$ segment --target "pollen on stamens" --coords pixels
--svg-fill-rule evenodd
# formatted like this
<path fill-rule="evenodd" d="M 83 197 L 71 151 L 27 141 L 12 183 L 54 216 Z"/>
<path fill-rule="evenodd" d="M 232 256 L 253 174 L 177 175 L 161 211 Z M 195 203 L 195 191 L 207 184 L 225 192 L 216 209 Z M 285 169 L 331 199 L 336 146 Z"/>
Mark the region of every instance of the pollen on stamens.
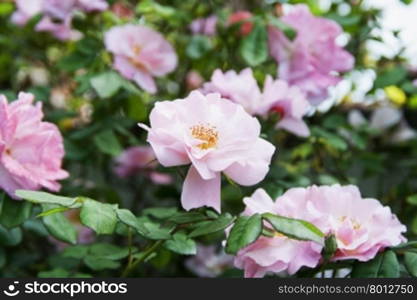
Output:
<path fill-rule="evenodd" d="M 202 141 L 202 143 L 198 144 L 197 147 L 203 150 L 207 150 L 207 149 L 216 147 L 218 140 L 218 132 L 215 126 L 199 124 L 190 127 L 191 134 L 194 138 Z"/>

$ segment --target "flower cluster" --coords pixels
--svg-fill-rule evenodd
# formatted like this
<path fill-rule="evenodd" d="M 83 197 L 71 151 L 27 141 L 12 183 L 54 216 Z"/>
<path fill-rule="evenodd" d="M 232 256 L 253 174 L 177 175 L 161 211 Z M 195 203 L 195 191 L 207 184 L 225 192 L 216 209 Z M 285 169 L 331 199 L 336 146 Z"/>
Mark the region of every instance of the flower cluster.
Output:
<path fill-rule="evenodd" d="M 406 231 L 406 227 L 400 223 L 389 207 L 383 206 L 378 200 L 362 197 L 356 186 L 349 186 L 331 185 L 333 186 L 312 186 L 308 188 L 292 188 L 273 201 L 264 190 L 259 189 L 250 197 L 244 199 L 246 207 L 243 215 L 250 215 L 269 212 L 274 214 L 308 221 L 315 225 L 326 235 L 334 235 L 337 245 L 337 249 L 332 259 L 333 261 L 351 259 L 356 259 L 360 261 L 368 261 L 384 248 L 397 245 L 406 240 L 401 234 Z M 277 232 L 273 237 L 262 237 L 252 244 L 239 251 L 235 261 L 235 266 L 244 269 L 246 277 L 261 277 L 270 272 L 278 272 L 285 271 L 292 275 L 304 266 L 315 267 L 320 263 L 322 246 L 314 242 L 291 239 Z"/>

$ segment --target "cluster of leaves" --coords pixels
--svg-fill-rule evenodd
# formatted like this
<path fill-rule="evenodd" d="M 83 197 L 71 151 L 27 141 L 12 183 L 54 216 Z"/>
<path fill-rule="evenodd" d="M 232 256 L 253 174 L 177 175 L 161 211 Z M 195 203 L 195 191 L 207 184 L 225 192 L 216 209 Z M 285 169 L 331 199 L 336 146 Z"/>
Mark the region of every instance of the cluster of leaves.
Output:
<path fill-rule="evenodd" d="M 268 54 L 266 25 L 277 26 L 291 39 L 295 32 L 274 15 L 275 4 L 284 3 L 307 3 L 313 13 L 336 20 L 351 37 L 346 48 L 355 55 L 357 70 L 372 68 L 378 74 L 370 93 L 394 85 L 404 91 L 407 101 L 400 107 L 410 125 L 417 129 L 416 106 L 417 88 L 410 83 L 416 75 L 409 71 L 400 51 L 396 57 L 371 62 L 365 46 L 368 41 L 379 39 L 371 33 L 378 25 L 379 10 L 362 8 L 359 1 L 341 1 L 351 9 L 347 16 L 338 14 L 339 1 L 334 1 L 328 11 L 322 11 L 316 1 L 231 1 L 226 4 L 222 1 L 123 1 L 109 0 L 110 5 L 121 2 L 135 14 L 132 20 L 125 20 L 110 10 L 99 14 L 91 14 L 75 19 L 74 26 L 85 35 L 80 41 L 62 43 L 45 33 L 34 33 L 36 18 L 20 29 L 9 22 L 14 6 L 10 1 L 0 2 L 0 92 L 13 100 L 18 91 L 24 90 L 35 94 L 37 100 L 42 101 L 46 119 L 57 124 L 64 136 L 66 153 L 64 167 L 72 176 L 63 182 L 62 195 L 85 195 L 85 197 L 63 197 L 40 192 L 20 191 L 19 196 L 30 201 L 14 201 L 4 194 L 0 206 L 0 272 L 2 276 L 43 276 L 47 277 L 88 276 L 190 276 L 190 272 L 184 268 L 184 258 L 197 252 L 196 243 L 218 244 L 225 239 L 224 229 L 229 231 L 225 250 L 233 255 L 260 237 L 280 233 L 292 238 L 325 243 L 324 262 L 318 269 L 300 271 L 299 276 L 311 276 L 328 269 L 337 270 L 353 266 L 351 277 L 381 277 L 416 276 L 417 247 L 414 241 L 386 251 L 367 263 L 348 261 L 341 263 L 327 262 L 335 251 L 332 237 L 323 237 L 319 230 L 309 223 L 268 214 L 237 217 L 243 208 L 242 198 L 252 193 L 257 186 L 240 188 L 233 184 L 222 184 L 222 210 L 228 212 L 220 215 L 209 209 L 200 209 L 185 213 L 178 208 L 183 169 L 159 169 L 175 178 L 172 185 L 154 185 L 144 173 L 127 179 L 117 178 L 113 171 L 114 159 L 126 147 L 145 144 L 145 134 L 136 126 L 137 122 L 146 122 L 153 101 L 181 98 L 188 94 L 186 76 L 189 71 L 198 71 L 207 81 L 216 68 L 239 70 L 250 65 L 260 83 L 267 74 L 275 75 L 277 64 Z M 384 133 L 366 126 L 354 127 L 347 121 L 346 112 L 353 108 L 364 108 L 347 101 L 323 114 L 318 113 L 306 120 L 313 134 L 305 140 L 273 129 L 273 122 L 262 122 L 263 134 L 280 149 L 272 164 L 271 170 L 262 185 L 272 197 L 277 197 L 288 188 L 316 184 L 357 184 L 365 196 L 379 199 L 393 210 L 409 230 L 407 237 L 412 241 L 417 235 L 417 145 L 415 140 L 397 144 L 390 143 Z M 159 89 L 157 96 L 147 94 L 113 70 L 111 57 L 104 47 L 102 34 L 111 27 L 125 22 L 144 23 L 163 33 L 176 49 L 180 63 L 174 73 L 157 80 Z M 218 33 L 213 36 L 191 34 L 188 28 L 191 20 L 215 14 L 219 17 Z M 69 210 L 78 211 L 81 225 L 92 229 L 97 235 L 95 243 L 77 246 L 77 229 L 64 213 Z M 225 26 L 230 13 L 244 8 L 252 12 L 253 29 L 246 37 L 239 34 L 239 24 Z M 50 77 L 47 83 L 36 82 L 28 75 L 33 68 L 45 69 Z M 57 88 L 65 91 L 66 103 L 58 108 L 50 99 Z M 61 251 L 48 241 L 51 237 L 71 245 Z M 93 113 L 87 118 L 82 117 L 86 106 Z"/>

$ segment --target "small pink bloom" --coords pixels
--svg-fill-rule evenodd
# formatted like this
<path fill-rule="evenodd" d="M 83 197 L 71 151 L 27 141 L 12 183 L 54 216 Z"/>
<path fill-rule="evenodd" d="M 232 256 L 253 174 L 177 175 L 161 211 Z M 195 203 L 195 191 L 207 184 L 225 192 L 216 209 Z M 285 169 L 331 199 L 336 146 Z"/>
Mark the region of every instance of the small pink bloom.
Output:
<path fill-rule="evenodd" d="M 115 2 L 111 7 L 111 11 L 119 17 L 122 18 L 131 19 L 133 18 L 135 13 L 134 12 L 128 5 L 123 2 Z"/>
<path fill-rule="evenodd" d="M 129 148 L 122 153 L 116 159 L 116 164 L 115 171 L 118 176 L 122 177 L 126 177 L 131 176 L 141 171 L 146 173 L 154 183 L 161 184 L 168 184 L 172 182 L 171 176 L 154 171 L 157 164 L 156 158 L 154 153 L 151 147 L 147 146 L 137 146 Z"/>
<path fill-rule="evenodd" d="M 413 85 L 416 86 L 417 86 L 417 79 L 414 79 L 412 82 Z"/>
<path fill-rule="evenodd" d="M 71 16 L 76 4 L 76 0 L 43 0 L 43 5 L 42 10 L 44 14 L 54 19 L 64 20 L 69 16 Z"/>
<path fill-rule="evenodd" d="M 155 93 L 157 88 L 153 77 L 159 77 L 171 72 L 177 67 L 177 56 L 171 44 L 159 33 L 145 26 L 128 24 L 114 27 L 105 33 L 105 40 L 106 48 L 114 54 L 114 68 L 128 79 L 133 80 L 141 87 L 149 93 Z"/>
<path fill-rule="evenodd" d="M 336 39 L 342 32 L 341 27 L 334 21 L 323 18 L 313 16 L 306 5 L 296 5 L 291 12 L 283 16 L 281 20 L 296 30 L 297 34 L 295 39 L 291 41 L 279 30 L 275 27 L 269 26 L 269 42 L 271 55 L 276 59 L 279 64 L 279 78 L 285 80 L 291 85 L 296 85 L 304 91 L 307 95 L 309 100 L 314 104 L 318 104 L 327 97 L 328 93 L 327 91 L 328 87 L 336 85 L 341 79 L 334 72 L 343 72 L 352 69 L 354 62 L 353 56 L 342 48 L 336 44 Z"/>
<path fill-rule="evenodd" d="M 260 125 L 257 119 L 247 114 L 241 106 L 221 98 L 219 94 L 209 94 L 205 96 L 195 90 L 186 98 L 173 101 L 157 102 L 150 115 L 150 128 L 142 124 L 139 125 L 148 131 L 148 141 L 151 145 L 159 162 L 166 167 L 191 164 L 183 186 L 181 199 L 182 205 L 186 210 L 204 206 L 209 206 L 220 212 L 220 198 L 221 172 L 223 172 L 233 180 L 242 185 L 253 185 L 261 181 L 267 175 L 271 158 L 275 150 L 274 146 L 260 137 Z"/>
<path fill-rule="evenodd" d="M 310 104 L 305 98 L 305 96 L 297 86 L 289 86 L 288 83 L 282 80 L 273 80 L 271 76 L 267 76 L 264 86 L 264 90 L 262 95 L 262 99 L 257 109 L 257 114 L 265 116 L 272 112 L 276 112 L 280 115 L 280 119 L 276 126 L 277 128 L 281 128 L 300 136 L 305 137 L 310 135 L 310 131 L 305 123 L 302 119 L 308 111 Z"/>
<path fill-rule="evenodd" d="M 15 190 L 20 189 L 24 189 L 37 190 L 43 187 L 53 191 L 57 191 L 61 188 L 57 180 L 68 178 L 68 173 L 61 168 L 62 160 L 64 156 L 64 149 L 62 137 L 58 129 L 54 124 L 42 121 L 43 115 L 40 102 L 33 106 L 34 97 L 32 94 L 20 93 L 17 100 L 9 104 L 4 96 L 0 95 L 0 187 L 8 193 L 11 197 L 16 198 L 14 194 Z"/>
<path fill-rule="evenodd" d="M 219 69 L 216 69 L 213 73 L 210 82 L 204 84 L 203 89 L 203 93 L 220 93 L 221 96 L 243 106 L 243 107 L 248 113 L 252 115 L 256 113 L 261 97 L 261 92 L 250 68 L 247 68 L 238 73 L 233 70 L 228 71 L 224 73 Z"/>
<path fill-rule="evenodd" d="M 17 9 L 13 14 L 11 19 L 13 23 L 20 26 L 24 26 L 31 18 L 38 14 L 42 12 L 43 2 L 45 0 L 33 0 L 29 1 L 25 0 L 15 0 L 15 2 Z"/>
<path fill-rule="evenodd" d="M 77 0 L 77 6 L 84 11 L 88 12 L 99 11 L 103 11 L 107 9 L 109 5 L 108 4 L 106 0 Z"/>
<path fill-rule="evenodd" d="M 197 254 L 194 256 L 186 260 L 185 264 L 187 268 L 200 277 L 211 278 L 221 275 L 225 270 L 233 267 L 233 256 L 226 254 L 222 251 L 216 251 L 216 246 L 211 246 L 197 245 Z"/>
<path fill-rule="evenodd" d="M 275 237 L 261 237 L 253 243 L 239 251 L 235 259 L 235 266 L 245 270 L 245 277 L 263 277 L 266 273 L 271 272 L 275 273 L 287 271 L 290 275 L 296 273 L 302 266 L 315 267 L 320 262 L 322 246 L 316 243 L 291 239 L 283 235 L 277 233 Z M 267 212 L 285 216 L 307 220 L 314 220 L 314 215 L 309 213 L 309 208 L 304 198 L 297 197 L 295 200 L 302 200 L 300 201 L 293 201 L 292 197 L 287 196 L 297 196 L 298 192 L 296 189 L 291 190 L 279 198 L 274 202 L 263 189 L 259 189 L 250 197 L 243 198 L 246 208 L 243 214 L 248 216 L 257 213 L 263 214 Z"/>
<path fill-rule="evenodd" d="M 71 26 L 72 18 L 69 14 L 64 21 L 60 22 L 56 22 L 48 16 L 44 16 L 36 26 L 34 30 L 41 32 L 48 32 L 52 34 L 56 38 L 63 41 L 68 40 L 77 40 L 81 38 L 81 33 L 75 30 L 73 30 Z"/>
<path fill-rule="evenodd" d="M 232 25 L 236 23 L 241 23 L 240 28 L 240 34 L 244 36 L 247 35 L 251 32 L 253 27 L 253 23 L 249 21 L 244 22 L 244 21 L 252 18 L 252 14 L 250 12 L 246 11 L 237 11 L 230 15 L 230 16 L 228 20 L 228 25 Z"/>
<path fill-rule="evenodd" d="M 216 34 L 217 18 L 216 16 L 210 16 L 206 18 L 200 18 L 193 20 L 191 24 L 190 25 L 190 30 L 191 30 L 193 34 L 200 34 L 204 35 L 211 36 Z"/>

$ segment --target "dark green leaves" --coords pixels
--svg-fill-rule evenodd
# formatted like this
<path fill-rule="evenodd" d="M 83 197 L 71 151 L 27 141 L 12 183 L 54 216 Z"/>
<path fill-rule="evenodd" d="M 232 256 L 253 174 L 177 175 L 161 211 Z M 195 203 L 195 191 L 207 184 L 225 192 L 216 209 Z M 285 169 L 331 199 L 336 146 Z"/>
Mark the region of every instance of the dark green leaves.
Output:
<path fill-rule="evenodd" d="M 30 217 L 32 205 L 27 202 L 17 201 L 6 196 L 2 200 L 1 206 L 2 206 L 0 217 L 0 223 L 4 226 L 8 228 L 12 228 L 18 226 L 24 222 L 24 221 Z"/>
<path fill-rule="evenodd" d="M 120 154 L 122 150 L 122 147 L 119 142 L 115 134 L 112 130 L 109 129 L 107 130 L 102 131 L 94 136 L 94 142 L 100 151 L 106 154 L 108 154 L 112 156 L 116 156 Z"/>
<path fill-rule="evenodd" d="M 202 57 L 209 51 L 213 48 L 212 43 L 208 37 L 206 36 L 200 35 L 196 35 L 191 38 L 191 39 L 186 49 L 186 52 L 187 56 L 193 59 L 198 59 Z"/>
<path fill-rule="evenodd" d="M 110 234 L 114 231 L 117 221 L 117 216 L 115 210 L 113 206 L 109 204 L 104 204 L 90 199 L 86 199 L 83 204 L 80 215 L 81 221 L 83 224 L 91 228 L 98 234 Z"/>
<path fill-rule="evenodd" d="M 91 86 L 92 86 L 100 98 L 108 98 L 114 95 L 123 85 L 123 79 L 116 73 L 112 71 L 108 71 L 95 76 L 90 79 Z"/>
<path fill-rule="evenodd" d="M 227 241 L 226 248 L 226 252 L 232 254 L 236 254 L 241 248 L 245 247 L 256 240 L 260 235 L 262 231 L 262 218 L 260 214 L 256 214 L 251 216 L 242 216 L 238 218 L 230 232 Z"/>
<path fill-rule="evenodd" d="M 173 235 L 171 239 L 165 241 L 164 246 L 166 248 L 170 250 L 179 254 L 186 255 L 195 255 L 197 251 L 196 248 L 196 244 L 193 239 L 188 238 L 185 234 L 181 233 L 177 233 Z"/>
<path fill-rule="evenodd" d="M 353 277 L 368 278 L 394 278 L 399 277 L 400 266 L 396 255 L 393 251 L 389 250 L 379 254 L 373 259 L 369 261 L 362 263 L 356 263 L 353 268 L 351 276 Z"/>
<path fill-rule="evenodd" d="M 256 66 L 266 61 L 268 56 L 267 33 L 266 26 L 259 20 L 254 21 L 254 26 L 250 34 L 243 39 L 241 45 L 240 49 L 240 53 L 242 57 L 249 66 Z"/>
<path fill-rule="evenodd" d="M 324 235 L 317 227 L 310 223 L 302 220 L 294 219 L 289 218 L 271 214 L 272 213 L 266 213 L 261 216 L 272 225 L 275 230 L 284 235 L 290 238 L 299 240 L 303 240 L 314 241 L 320 244 L 323 244 L 323 239 Z"/>
<path fill-rule="evenodd" d="M 77 241 L 77 232 L 73 226 L 67 218 L 61 213 L 55 213 L 43 217 L 43 222 L 49 233 L 57 239 L 68 243 L 75 244 Z M 56 206 L 44 204 L 43 207 L 44 211 L 50 210 Z"/>

